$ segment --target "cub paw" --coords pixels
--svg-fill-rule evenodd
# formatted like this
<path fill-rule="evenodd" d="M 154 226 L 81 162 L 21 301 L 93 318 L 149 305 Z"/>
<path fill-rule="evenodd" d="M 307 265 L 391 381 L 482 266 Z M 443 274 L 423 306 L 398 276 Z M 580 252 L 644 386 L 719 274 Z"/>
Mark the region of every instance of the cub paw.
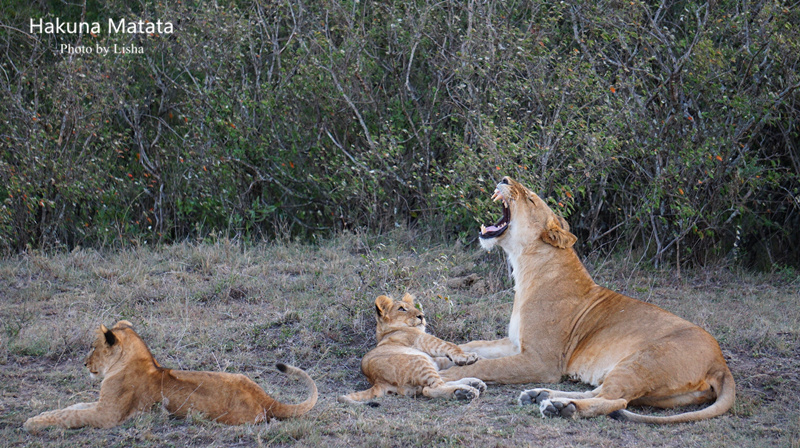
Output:
<path fill-rule="evenodd" d="M 437 366 L 437 370 L 441 371 L 449 368 L 455 366 L 455 363 L 448 357 L 437 357 L 433 358 L 434 361 Z"/>
<path fill-rule="evenodd" d="M 481 393 L 482 393 L 487 389 L 487 385 L 481 380 L 476 378 L 467 378 L 467 384 L 472 387 L 476 389 Z"/>
<path fill-rule="evenodd" d="M 24 422 L 23 427 L 26 431 L 32 434 L 36 434 L 39 430 L 39 426 L 34 419 L 35 418 L 29 418 Z"/>
<path fill-rule="evenodd" d="M 552 400 L 546 399 L 539 404 L 540 411 L 543 417 L 551 417 L 574 418 L 576 410 L 576 406 L 571 402 L 552 401 Z"/>
<path fill-rule="evenodd" d="M 469 386 L 454 390 L 454 398 L 461 400 L 468 400 L 470 401 L 478 397 L 480 393 L 477 389 Z"/>
<path fill-rule="evenodd" d="M 459 366 L 469 365 L 474 363 L 478 361 L 479 357 L 476 353 L 465 353 L 464 354 L 452 357 L 454 363 Z"/>
<path fill-rule="evenodd" d="M 532 389 L 521 392 L 518 401 L 519 405 L 530 405 L 534 404 L 539 405 L 545 400 L 549 398 L 550 392 L 546 389 Z"/>

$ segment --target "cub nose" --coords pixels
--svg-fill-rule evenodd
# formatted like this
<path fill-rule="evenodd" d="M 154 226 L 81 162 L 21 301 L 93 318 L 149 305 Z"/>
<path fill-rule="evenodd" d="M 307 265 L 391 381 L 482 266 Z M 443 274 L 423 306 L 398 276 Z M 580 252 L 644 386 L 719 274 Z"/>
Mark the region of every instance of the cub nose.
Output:
<path fill-rule="evenodd" d="M 510 184 L 510 178 L 507 176 L 505 176 L 500 182 L 500 184 L 504 184 L 506 185 Z"/>

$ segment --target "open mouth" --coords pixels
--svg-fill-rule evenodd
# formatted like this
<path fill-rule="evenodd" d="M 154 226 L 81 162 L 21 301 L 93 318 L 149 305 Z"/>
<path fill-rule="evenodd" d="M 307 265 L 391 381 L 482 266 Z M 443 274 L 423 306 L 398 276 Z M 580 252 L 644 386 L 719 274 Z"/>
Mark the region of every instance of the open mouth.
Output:
<path fill-rule="evenodd" d="M 485 239 L 497 238 L 507 230 L 510 219 L 510 210 L 506 201 L 501 192 L 496 189 L 491 199 L 495 202 L 502 201 L 503 206 L 502 211 L 502 216 L 498 222 L 489 226 L 481 225 L 481 229 L 480 238 Z"/>

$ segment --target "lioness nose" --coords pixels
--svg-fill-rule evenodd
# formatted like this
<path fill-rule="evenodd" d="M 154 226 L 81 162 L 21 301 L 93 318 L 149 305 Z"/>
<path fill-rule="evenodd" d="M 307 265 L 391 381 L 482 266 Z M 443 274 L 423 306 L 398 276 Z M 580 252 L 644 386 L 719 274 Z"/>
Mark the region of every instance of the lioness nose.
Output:
<path fill-rule="evenodd" d="M 507 176 L 505 176 L 500 182 L 500 184 L 506 184 L 506 185 L 510 184 L 509 180 L 511 179 Z"/>

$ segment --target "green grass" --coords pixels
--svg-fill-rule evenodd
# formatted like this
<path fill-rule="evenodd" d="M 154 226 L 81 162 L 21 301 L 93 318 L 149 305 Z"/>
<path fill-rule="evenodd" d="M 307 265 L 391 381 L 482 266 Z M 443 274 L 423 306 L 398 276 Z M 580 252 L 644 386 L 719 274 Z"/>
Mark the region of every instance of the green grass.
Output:
<path fill-rule="evenodd" d="M 481 398 L 471 403 L 386 396 L 380 399 L 381 408 L 354 407 L 337 403 L 336 396 L 368 387 L 359 369 L 361 356 L 374 346 L 373 301 L 378 294 L 414 293 L 427 314 L 430 333 L 455 342 L 504 336 L 514 292 L 501 254 L 435 243 L 409 231 L 386 236 L 346 235 L 314 245 L 285 243 L 251 246 L 229 241 L 136 248 L 114 253 L 80 249 L 66 254 L 28 254 L 0 261 L 0 445 L 9 446 L 422 446 L 606 446 L 725 447 L 800 446 L 800 280 L 790 273 L 754 274 L 731 268 L 701 269 L 678 278 L 670 271 L 645 270 L 621 256 L 589 264 L 597 282 L 662 307 L 702 326 L 718 338 L 737 381 L 737 404 L 725 416 L 696 423 L 662 427 L 621 423 L 604 417 L 584 421 L 542 420 L 535 409 L 514 404 L 520 389 L 531 387 L 491 385 Z M 113 429 L 48 430 L 34 437 L 21 430 L 24 420 L 41 412 L 96 398 L 99 384 L 91 381 L 82 364 L 95 328 L 119 319 L 130 319 L 161 363 L 169 367 L 246 373 L 281 401 L 297 402 L 303 395 L 303 387 L 282 377 L 273 366 L 279 360 L 306 369 L 318 383 L 321 397 L 316 407 L 303 418 L 231 428 L 198 418 L 175 420 L 158 407 Z M 456 280 L 477 273 L 480 285 Z M 563 384 L 561 388 L 584 388 L 577 384 Z"/>

